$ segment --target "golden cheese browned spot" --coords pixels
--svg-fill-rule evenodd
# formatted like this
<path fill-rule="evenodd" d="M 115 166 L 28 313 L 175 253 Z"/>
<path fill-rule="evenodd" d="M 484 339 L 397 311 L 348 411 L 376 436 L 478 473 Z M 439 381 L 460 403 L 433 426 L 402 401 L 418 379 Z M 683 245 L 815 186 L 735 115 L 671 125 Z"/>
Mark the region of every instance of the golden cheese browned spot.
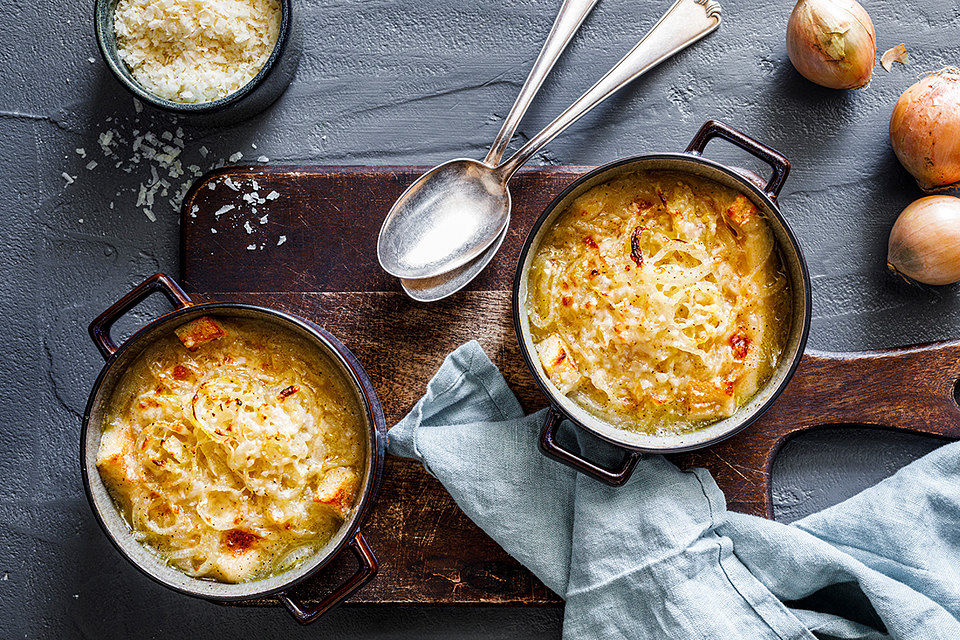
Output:
<path fill-rule="evenodd" d="M 731 335 L 729 342 L 735 356 L 739 361 L 745 358 L 749 349 L 751 340 L 745 333 L 738 332 Z"/>
<path fill-rule="evenodd" d="M 175 332 L 182 344 L 190 351 L 195 351 L 204 344 L 211 341 L 222 337 L 226 335 L 224 330 L 220 323 L 206 315 L 177 328 Z"/>
<path fill-rule="evenodd" d="M 738 194 L 731 205 L 726 209 L 726 214 L 729 219 L 736 224 L 741 226 L 745 224 L 755 217 L 758 213 L 756 206 L 742 194 Z"/>
<path fill-rule="evenodd" d="M 231 529 L 222 533 L 221 542 L 224 547 L 234 552 L 245 552 L 254 546 L 261 538 L 261 537 L 251 532 L 240 529 Z"/>
<path fill-rule="evenodd" d="M 282 400 L 287 398 L 291 396 L 300 390 L 300 387 L 297 385 L 290 385 L 279 392 L 279 398 Z"/>

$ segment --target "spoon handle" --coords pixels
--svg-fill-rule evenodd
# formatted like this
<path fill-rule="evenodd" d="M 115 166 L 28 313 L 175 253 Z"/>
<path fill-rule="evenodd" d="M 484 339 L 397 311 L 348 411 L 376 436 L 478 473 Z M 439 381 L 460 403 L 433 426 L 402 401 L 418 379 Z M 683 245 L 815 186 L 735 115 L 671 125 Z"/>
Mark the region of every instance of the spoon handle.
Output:
<path fill-rule="evenodd" d="M 531 70 L 484 161 L 489 166 L 493 167 L 500 163 L 503 155 L 531 102 L 562 53 L 587 16 L 599 0 L 564 0 L 560 8 L 551 30 Z"/>
<path fill-rule="evenodd" d="M 622 58 L 612 69 L 559 116 L 531 139 L 510 158 L 497 168 L 504 183 L 540 149 L 586 113 L 633 80 L 672 55 L 692 44 L 715 30 L 721 22 L 721 6 L 714 0 L 677 0 L 664 15 L 633 49 Z"/>

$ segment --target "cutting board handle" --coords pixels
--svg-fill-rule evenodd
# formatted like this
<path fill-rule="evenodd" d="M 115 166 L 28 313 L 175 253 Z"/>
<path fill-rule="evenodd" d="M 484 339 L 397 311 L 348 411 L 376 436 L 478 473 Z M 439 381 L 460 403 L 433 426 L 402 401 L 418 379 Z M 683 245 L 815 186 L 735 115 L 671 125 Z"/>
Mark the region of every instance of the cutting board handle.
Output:
<path fill-rule="evenodd" d="M 707 466 L 727 496 L 728 507 L 734 510 L 772 518 L 771 473 L 774 457 L 786 441 L 801 432 L 828 425 L 854 424 L 888 428 L 955 439 L 960 438 L 960 408 L 955 397 L 955 387 L 960 376 L 960 340 L 896 349 L 846 353 L 834 353 L 809 350 L 805 353 L 791 381 L 775 404 L 755 423 L 736 436 L 709 448 L 675 457 L 682 467 Z"/>

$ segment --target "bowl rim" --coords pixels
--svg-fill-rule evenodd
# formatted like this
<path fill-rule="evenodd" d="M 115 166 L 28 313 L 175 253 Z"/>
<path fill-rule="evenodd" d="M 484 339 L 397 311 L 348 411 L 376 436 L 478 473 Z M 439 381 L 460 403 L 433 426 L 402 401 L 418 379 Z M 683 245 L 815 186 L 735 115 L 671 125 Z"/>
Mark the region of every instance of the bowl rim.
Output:
<path fill-rule="evenodd" d="M 811 325 L 812 307 L 811 284 L 808 266 L 801 246 L 795 234 L 773 198 L 744 174 L 730 166 L 690 152 L 661 152 L 624 157 L 597 167 L 579 177 L 556 196 L 540 214 L 528 233 L 519 253 L 511 292 L 513 324 L 521 355 L 536 384 L 547 397 L 551 408 L 578 427 L 619 448 L 642 453 L 661 454 L 680 453 L 708 447 L 735 435 L 759 419 L 772 405 L 788 385 L 803 357 Z M 527 347 L 528 332 L 522 320 L 522 312 L 526 303 L 520 300 L 521 285 L 525 283 L 528 270 L 524 267 L 533 245 L 540 237 L 545 224 L 568 197 L 585 183 L 629 164 L 659 160 L 679 161 L 708 167 L 724 174 L 739 184 L 739 191 L 753 194 L 776 219 L 793 247 L 800 273 L 800 283 L 791 280 L 791 286 L 801 285 L 800 298 L 803 302 L 802 319 L 794 353 L 777 386 L 753 409 L 726 429 L 711 437 L 688 444 L 671 444 L 668 437 L 651 436 L 649 440 L 665 440 L 663 446 L 648 444 L 639 445 L 617 438 L 614 434 L 630 432 L 591 414 L 592 418 L 605 426 L 607 432 L 601 431 L 578 417 L 564 405 L 573 401 L 562 402 L 559 390 L 543 376 L 538 359 Z M 683 171 L 683 169 L 662 169 L 666 171 Z M 603 180 L 597 180 L 594 186 L 601 184 Z"/>
<path fill-rule="evenodd" d="M 193 103 L 183 103 L 163 98 L 147 90 L 136 80 L 119 55 L 116 45 L 116 36 L 112 38 L 113 46 L 109 45 L 106 29 L 113 34 L 112 17 L 118 0 L 94 0 L 94 32 L 100 54 L 114 78 L 136 98 L 164 111 L 184 115 L 207 115 L 224 111 L 247 97 L 263 84 L 288 46 L 291 36 L 292 24 L 293 0 L 277 0 L 280 8 L 281 20 L 277 40 L 267 59 L 256 75 L 246 84 L 232 93 L 212 101 Z M 103 23 L 106 19 L 110 21 L 109 26 Z"/>
<path fill-rule="evenodd" d="M 234 602 L 271 596 L 287 592 L 311 577 L 344 551 L 356 537 L 377 496 L 382 482 L 386 443 L 386 422 L 379 399 L 368 377 L 356 358 L 338 339 L 314 322 L 290 313 L 263 306 L 232 302 L 208 302 L 186 306 L 162 315 L 147 323 L 126 339 L 105 363 L 91 389 L 81 422 L 80 451 L 81 476 L 85 494 L 98 524 L 112 544 L 126 560 L 153 581 L 181 594 L 218 602 Z M 305 331 L 328 349 L 325 355 L 341 366 L 348 374 L 367 419 L 367 449 L 368 471 L 364 478 L 365 489 L 359 496 L 354 513 L 334 535 L 341 538 L 332 548 L 323 548 L 300 564 L 282 573 L 264 579 L 238 583 L 225 583 L 196 578 L 171 567 L 169 568 L 185 578 L 184 583 L 224 585 L 237 593 L 222 594 L 201 592 L 169 581 L 151 571 L 121 545 L 114 530 L 107 522 L 93 493 L 90 477 L 98 471 L 87 467 L 88 453 L 87 442 L 98 394 L 107 375 L 118 362 L 121 354 L 138 346 L 150 333 L 161 325 L 167 325 L 182 317 L 207 314 L 214 315 L 221 310 L 237 310 L 270 316 L 267 321 L 289 322 Z M 257 588 L 258 582 L 273 581 L 287 573 L 294 574 L 290 579 L 266 588 Z M 145 545 L 133 540 L 151 555 L 156 555 Z M 306 564 L 319 557 L 313 566 L 304 570 Z M 120 520 L 126 525 L 126 520 L 120 515 Z"/>

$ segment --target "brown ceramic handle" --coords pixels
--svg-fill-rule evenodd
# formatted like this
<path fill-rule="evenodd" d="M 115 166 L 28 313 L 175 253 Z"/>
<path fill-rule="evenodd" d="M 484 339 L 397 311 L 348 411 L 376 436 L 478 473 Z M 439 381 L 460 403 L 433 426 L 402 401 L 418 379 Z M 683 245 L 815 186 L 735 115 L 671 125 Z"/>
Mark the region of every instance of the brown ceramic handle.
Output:
<path fill-rule="evenodd" d="M 175 281 L 165 274 L 157 273 L 147 279 L 115 303 L 94 320 L 89 327 L 89 333 L 104 358 L 108 359 L 117 351 L 118 347 L 110 335 L 110 331 L 114 323 L 128 311 L 155 292 L 162 292 L 175 308 L 179 309 L 193 305 L 192 300 L 180 287 Z"/>
<path fill-rule="evenodd" d="M 607 469 L 587 460 L 560 446 L 556 441 L 556 432 L 563 420 L 563 416 L 554 407 L 550 407 L 539 441 L 540 450 L 546 456 L 610 486 L 619 487 L 628 481 L 641 457 L 640 452 L 628 451 L 624 461 L 620 468 L 616 470 Z"/>
<path fill-rule="evenodd" d="M 364 539 L 361 533 L 357 533 L 349 545 L 358 562 L 358 568 L 353 576 L 315 606 L 309 607 L 297 602 L 286 592 L 280 593 L 277 597 L 286 607 L 298 622 L 302 624 L 310 624 L 355 593 L 374 577 L 378 569 L 378 561 Z"/>
<path fill-rule="evenodd" d="M 703 153 L 706 144 L 713 138 L 722 138 L 747 152 L 771 166 L 773 172 L 766 185 L 761 188 L 771 199 L 775 199 L 779 194 L 789 173 L 790 163 L 782 154 L 735 129 L 719 121 L 711 120 L 704 124 L 687 147 L 686 152 L 699 156 Z"/>

